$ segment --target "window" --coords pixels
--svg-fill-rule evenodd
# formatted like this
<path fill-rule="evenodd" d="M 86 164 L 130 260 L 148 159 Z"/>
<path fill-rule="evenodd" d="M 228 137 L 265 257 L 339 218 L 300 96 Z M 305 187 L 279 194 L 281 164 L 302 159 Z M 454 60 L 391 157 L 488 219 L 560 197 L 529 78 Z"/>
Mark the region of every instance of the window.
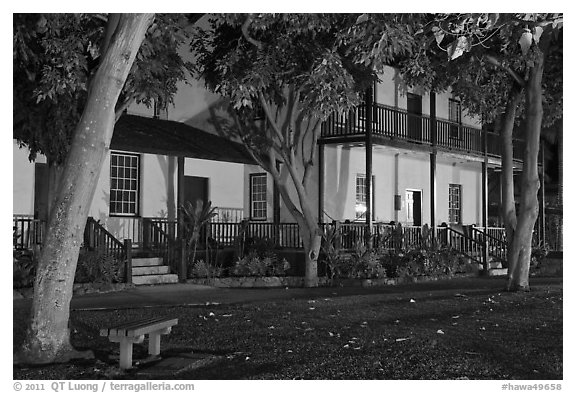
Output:
<path fill-rule="evenodd" d="M 365 174 L 357 174 L 356 179 L 356 194 L 355 213 L 356 219 L 365 217 L 367 209 L 367 205 L 366 201 L 367 197 L 367 189 L 366 178 Z M 374 181 L 375 177 L 372 175 L 372 200 L 371 209 L 372 219 L 374 219 Z"/>
<path fill-rule="evenodd" d="M 130 154 L 111 153 L 110 194 L 110 214 L 119 215 L 129 215 L 134 216 L 138 214 L 139 188 L 139 156 Z"/>
<path fill-rule="evenodd" d="M 462 122 L 462 115 L 461 104 L 459 100 L 449 99 L 449 119 L 451 123 L 449 131 L 449 137 L 453 139 L 461 139 L 460 126 Z"/>
<path fill-rule="evenodd" d="M 462 198 L 461 191 L 461 185 L 455 184 L 449 184 L 449 206 L 448 210 L 449 216 L 449 223 L 461 223 L 461 202 Z"/>
<path fill-rule="evenodd" d="M 265 220 L 267 217 L 267 174 L 250 174 L 250 218 L 256 220 Z"/>

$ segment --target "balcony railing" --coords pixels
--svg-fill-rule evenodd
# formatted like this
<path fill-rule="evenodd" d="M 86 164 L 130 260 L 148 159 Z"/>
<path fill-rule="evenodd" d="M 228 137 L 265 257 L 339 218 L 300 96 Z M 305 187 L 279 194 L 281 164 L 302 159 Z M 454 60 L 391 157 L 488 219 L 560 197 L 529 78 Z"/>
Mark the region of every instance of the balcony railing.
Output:
<path fill-rule="evenodd" d="M 372 110 L 372 134 L 376 137 L 385 138 L 423 145 L 432 145 L 434 141 L 432 133 L 431 120 L 430 116 L 413 114 L 401 109 L 379 104 L 374 104 Z M 484 132 L 480 129 L 443 119 L 436 118 L 436 128 L 435 143 L 437 147 L 483 156 L 484 152 L 484 134 L 486 138 L 486 152 L 488 156 L 499 158 L 501 154 L 501 142 L 498 134 L 491 132 Z M 344 141 L 349 138 L 365 136 L 367 123 L 366 106 L 361 105 L 345 114 L 333 114 L 323 123 L 321 137 L 326 141 L 333 139 Z M 514 159 L 521 160 L 523 152 L 523 141 L 515 139 L 514 144 Z"/>

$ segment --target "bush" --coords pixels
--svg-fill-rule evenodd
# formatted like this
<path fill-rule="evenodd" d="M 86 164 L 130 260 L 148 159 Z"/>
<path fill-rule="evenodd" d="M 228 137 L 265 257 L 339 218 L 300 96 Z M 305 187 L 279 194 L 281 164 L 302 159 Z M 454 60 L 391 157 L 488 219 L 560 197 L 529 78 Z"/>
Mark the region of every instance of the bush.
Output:
<path fill-rule="evenodd" d="M 532 249 L 530 267 L 531 270 L 538 269 L 543 263 L 550 250 L 549 245 L 541 241 L 536 244 L 533 244 Z"/>
<path fill-rule="evenodd" d="M 112 256 L 105 253 L 99 250 L 92 251 L 80 250 L 75 277 L 75 283 L 122 283 L 125 276 L 125 267 L 124 262 L 116 259 Z"/>
<path fill-rule="evenodd" d="M 284 276 L 289 268 L 290 270 L 290 264 L 286 259 L 278 260 L 276 255 L 268 253 L 268 255 L 263 257 L 259 256 L 254 250 L 246 256 L 237 260 L 230 273 L 234 276 L 256 276 L 260 277 L 267 276 Z"/>
<path fill-rule="evenodd" d="M 36 263 L 31 252 L 23 251 L 13 251 L 13 288 L 22 288 L 29 287 L 33 286 L 34 281 L 36 272 Z"/>
<path fill-rule="evenodd" d="M 191 273 L 191 277 L 196 278 L 206 278 L 221 277 L 223 270 L 221 267 L 213 266 L 203 260 L 198 260 L 193 264 Z"/>
<path fill-rule="evenodd" d="M 420 276 L 442 275 L 451 276 L 456 273 L 470 271 L 470 263 L 462 256 L 454 250 L 448 247 L 441 247 L 437 245 L 431 246 L 420 246 L 401 251 L 390 251 L 382 258 L 389 277 L 408 278 L 414 278 Z"/>

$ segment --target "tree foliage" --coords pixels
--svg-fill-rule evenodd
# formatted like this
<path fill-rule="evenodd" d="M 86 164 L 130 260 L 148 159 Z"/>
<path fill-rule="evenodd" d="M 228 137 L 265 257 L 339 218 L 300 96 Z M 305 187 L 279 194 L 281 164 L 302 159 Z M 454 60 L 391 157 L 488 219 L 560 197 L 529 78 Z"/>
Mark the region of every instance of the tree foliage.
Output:
<path fill-rule="evenodd" d="M 109 39 L 105 35 L 105 27 L 108 20 L 118 15 L 94 14 L 14 14 L 13 37 L 13 137 L 30 151 L 30 159 L 34 160 L 38 153 L 46 155 L 51 163 L 62 164 L 69 149 L 73 131 L 83 111 L 92 75 L 96 72 L 103 47 Z M 169 106 L 177 89 L 177 82 L 186 80 L 191 64 L 183 60 L 178 51 L 179 47 L 188 39 L 188 18 L 179 14 L 164 14 L 156 17 L 139 51 L 117 106 L 117 116 L 132 103 L 140 103 L 150 106 L 156 101 Z"/>
<path fill-rule="evenodd" d="M 315 264 L 319 249 L 319 230 L 309 187 L 321 122 L 334 112 L 346 112 L 360 103 L 364 92 L 377 78 L 378 68 L 411 51 L 413 40 L 410 30 L 400 23 L 401 16 L 389 15 L 316 14 L 269 14 L 245 15 L 220 15 L 210 18 L 207 29 L 198 28 L 191 48 L 196 57 L 196 71 L 210 90 L 228 98 L 235 123 L 223 129 L 230 134 L 238 134 L 259 164 L 273 176 L 285 204 L 302 229 L 305 254 L 314 256 L 306 265 Z M 289 190 L 287 183 L 295 190 L 296 198 Z M 265 115 L 262 121 L 258 116 L 259 110 Z"/>

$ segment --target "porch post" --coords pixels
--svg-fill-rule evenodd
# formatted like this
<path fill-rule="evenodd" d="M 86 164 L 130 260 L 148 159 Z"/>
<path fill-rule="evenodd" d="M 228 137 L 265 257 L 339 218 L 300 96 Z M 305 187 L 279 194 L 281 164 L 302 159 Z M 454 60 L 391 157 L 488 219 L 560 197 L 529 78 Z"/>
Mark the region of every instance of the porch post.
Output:
<path fill-rule="evenodd" d="M 318 158 L 318 167 L 319 172 L 318 183 L 318 221 L 320 224 L 324 223 L 324 153 L 325 147 L 323 143 L 319 143 L 318 147 L 319 151 Z"/>
<path fill-rule="evenodd" d="M 543 243 L 547 242 L 546 241 L 546 224 L 545 201 L 545 152 L 541 143 L 541 169 L 542 175 L 540 189 L 541 206 L 540 207 L 541 212 L 540 215 L 540 231 L 541 235 L 539 240 Z"/>
<path fill-rule="evenodd" d="M 279 189 L 277 184 L 274 180 L 273 187 L 273 222 L 276 226 L 279 224 L 280 220 L 280 200 Z M 279 173 L 280 170 L 280 163 L 276 161 L 276 168 Z"/>
<path fill-rule="evenodd" d="M 484 268 L 484 273 L 488 274 L 489 266 L 490 268 L 488 258 L 489 256 L 487 231 L 488 227 L 488 168 L 487 145 L 487 131 L 484 127 L 482 131 L 483 147 L 484 159 L 482 163 L 482 224 L 485 236 L 484 237 L 482 245 L 482 257 Z"/>
<path fill-rule="evenodd" d="M 366 221 L 366 245 L 368 249 L 372 249 L 372 239 L 371 235 L 372 231 L 371 224 L 372 226 L 372 190 L 372 146 L 372 112 L 373 108 L 372 95 L 372 90 L 368 89 L 366 92 L 366 98 L 365 102 L 366 108 L 366 127 L 365 159 L 366 175 L 366 213 L 365 217 Z"/>
<path fill-rule="evenodd" d="M 186 242 L 184 236 L 184 219 L 180 208 L 177 209 L 178 227 L 178 241 L 181 250 L 180 255 L 178 276 L 180 282 L 185 282 L 187 278 L 187 257 Z M 178 156 L 177 175 L 177 184 L 178 194 L 177 201 L 178 207 L 182 206 L 185 198 L 184 189 L 184 175 L 185 157 Z"/>
<path fill-rule="evenodd" d="M 280 199 L 279 188 L 275 180 L 273 182 L 273 231 L 274 241 L 277 247 L 280 245 L 280 225 L 279 227 L 280 219 Z M 280 162 L 276 162 L 276 168 L 279 173 L 280 171 Z"/>
<path fill-rule="evenodd" d="M 430 216 L 432 235 L 432 239 L 436 240 L 436 230 L 437 226 L 436 221 L 436 187 L 437 189 L 436 177 L 437 139 L 437 130 L 436 107 L 436 95 L 433 90 L 430 94 L 430 136 L 432 148 L 430 155 Z"/>

